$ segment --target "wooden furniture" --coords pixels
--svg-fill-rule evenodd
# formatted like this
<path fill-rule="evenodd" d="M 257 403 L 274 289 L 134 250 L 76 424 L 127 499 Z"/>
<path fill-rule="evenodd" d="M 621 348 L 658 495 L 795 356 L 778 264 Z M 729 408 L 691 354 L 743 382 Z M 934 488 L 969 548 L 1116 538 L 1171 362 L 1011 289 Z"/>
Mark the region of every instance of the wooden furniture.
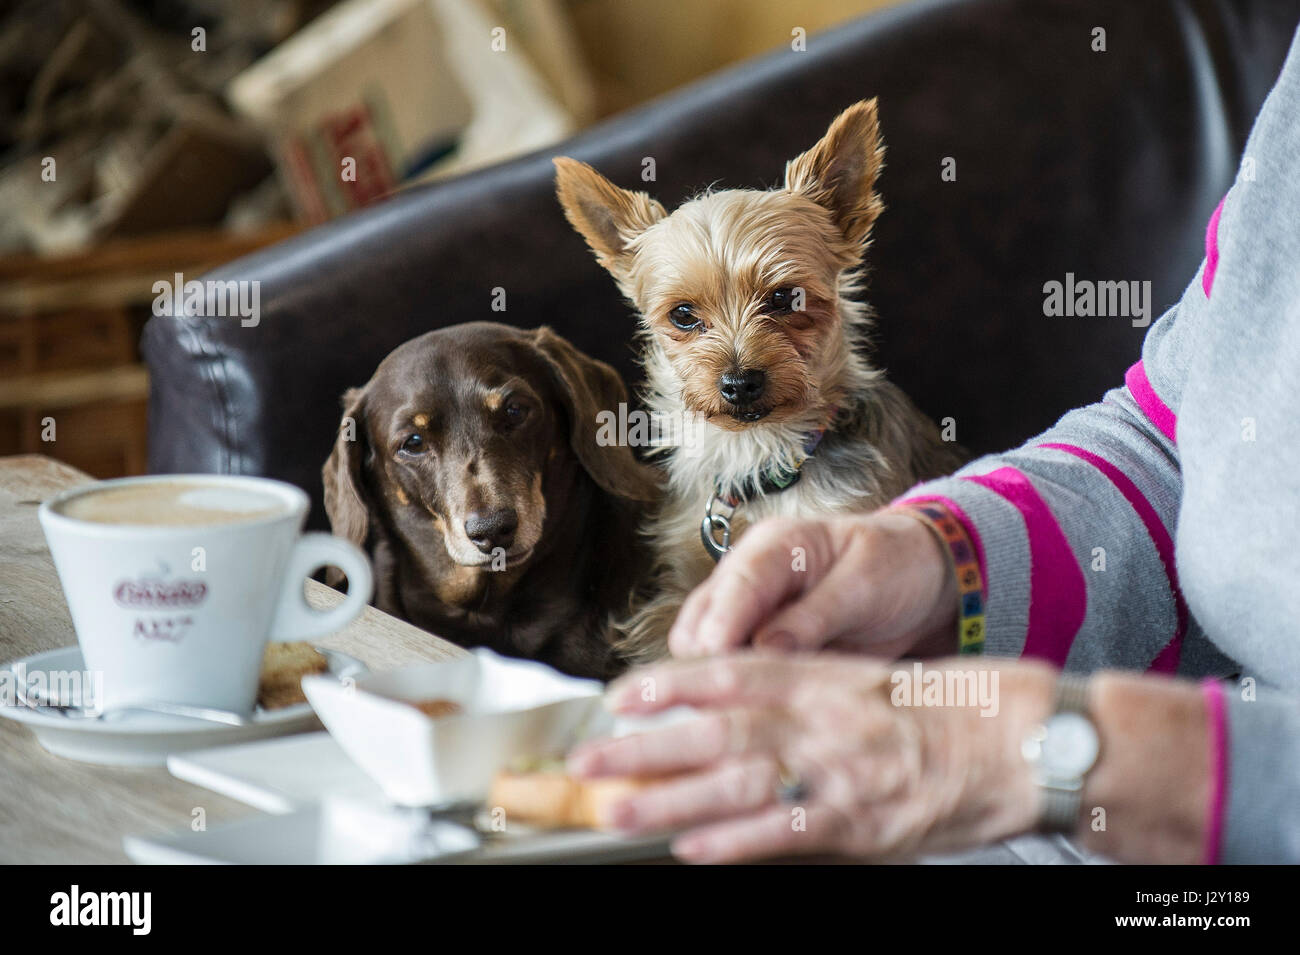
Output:
<path fill-rule="evenodd" d="M 119 863 L 127 861 L 121 842 L 125 835 L 169 832 L 190 825 L 193 809 L 203 807 L 209 827 L 256 812 L 253 808 L 171 777 L 165 768 L 124 768 L 83 764 L 55 757 L 40 747 L 28 728 L 7 719 L 0 724 L 0 863 Z M 0 458 L 0 659 L 5 661 L 75 643 L 75 634 L 59 582 L 37 520 L 38 503 L 61 490 L 91 480 L 88 475 L 49 458 L 32 455 Z M 377 670 L 464 654 L 464 650 L 370 607 L 357 620 L 322 644 L 347 652 Z M 308 580 L 309 599 L 326 605 L 341 598 L 335 591 Z"/>
<path fill-rule="evenodd" d="M 148 376 L 136 346 L 156 295 L 152 285 L 161 279 L 172 283 L 177 272 L 193 280 L 216 266 L 297 232 L 298 226 L 284 224 L 243 235 L 216 230 L 200 230 L 141 239 L 111 241 L 82 253 L 51 257 L 22 255 L 0 258 L 0 455 L 35 451 L 64 461 L 101 478 L 144 473 L 147 467 L 146 455 Z"/>

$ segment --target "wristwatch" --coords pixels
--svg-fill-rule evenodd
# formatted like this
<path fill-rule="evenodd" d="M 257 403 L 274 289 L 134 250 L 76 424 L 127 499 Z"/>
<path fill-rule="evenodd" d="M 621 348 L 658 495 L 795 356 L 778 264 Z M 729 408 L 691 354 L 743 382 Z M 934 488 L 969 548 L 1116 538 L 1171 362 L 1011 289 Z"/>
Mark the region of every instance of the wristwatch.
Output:
<path fill-rule="evenodd" d="M 1096 763 L 1100 749 L 1099 734 L 1087 711 L 1088 680 L 1082 677 L 1062 674 L 1057 685 L 1055 711 L 1045 722 L 1035 727 L 1022 742 L 1021 753 L 1034 771 L 1041 796 L 1039 827 L 1046 831 L 1072 832 L 1077 824 L 1080 814 L 1085 777 Z"/>

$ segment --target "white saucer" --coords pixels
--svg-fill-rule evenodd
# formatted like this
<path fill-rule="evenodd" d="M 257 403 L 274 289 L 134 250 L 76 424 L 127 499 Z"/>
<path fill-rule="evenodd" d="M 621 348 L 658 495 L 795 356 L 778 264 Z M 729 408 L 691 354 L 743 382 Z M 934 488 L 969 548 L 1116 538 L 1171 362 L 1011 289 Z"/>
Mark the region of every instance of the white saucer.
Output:
<path fill-rule="evenodd" d="M 169 833 L 126 837 L 123 848 L 134 862 L 148 864 L 202 863 L 247 864 L 400 863 L 433 862 L 481 864 L 608 862 L 666 858 L 669 854 L 667 836 L 628 837 L 590 830 L 541 830 L 515 822 L 502 832 L 483 832 L 459 822 L 435 820 L 422 811 L 389 806 L 380 788 L 326 732 L 320 732 L 175 756 L 166 764 L 173 775 L 265 811 L 197 833 L 188 827 Z"/>
<path fill-rule="evenodd" d="M 670 845 L 666 836 L 624 837 L 602 832 L 581 830 L 538 830 L 518 825 L 515 831 L 487 837 L 467 826 L 422 815 L 419 811 L 331 798 L 284 815 L 256 815 L 197 833 L 188 828 L 160 836 L 127 836 L 123 841 L 125 854 L 138 864 L 196 864 L 275 865 L 444 863 L 467 864 L 600 864 L 667 859 Z"/>
<path fill-rule="evenodd" d="M 125 711 L 99 720 L 71 718 L 47 711 L 29 708 L 14 700 L 0 701 L 0 716 L 29 725 L 41 745 L 50 752 L 69 759 L 108 765 L 164 765 L 169 754 L 318 729 L 319 722 L 309 704 L 303 703 L 272 710 L 257 710 L 248 726 L 231 726 L 184 717 L 140 711 Z M 0 676 L 6 680 L 18 680 L 15 670 L 21 664 L 29 681 L 34 673 L 53 671 L 74 672 L 85 669 L 79 647 L 73 646 L 40 653 L 4 664 Z M 345 654 L 327 650 L 331 671 L 342 677 L 354 677 L 367 671 L 363 663 Z"/>

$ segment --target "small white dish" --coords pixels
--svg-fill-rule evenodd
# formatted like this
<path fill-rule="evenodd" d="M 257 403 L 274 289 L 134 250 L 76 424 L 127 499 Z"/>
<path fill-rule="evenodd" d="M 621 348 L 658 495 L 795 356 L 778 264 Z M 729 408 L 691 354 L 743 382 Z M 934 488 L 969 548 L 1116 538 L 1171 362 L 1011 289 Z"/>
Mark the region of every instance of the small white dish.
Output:
<path fill-rule="evenodd" d="M 173 755 L 167 758 L 167 769 L 175 777 L 232 798 L 268 813 L 279 814 L 294 812 L 315 803 L 336 798 L 358 799 L 381 807 L 387 802 L 381 788 L 343 752 L 336 740 L 325 731 L 318 731 Z"/>
<path fill-rule="evenodd" d="M 418 823 L 431 819 L 426 811 L 392 807 L 379 787 L 325 731 L 176 755 L 166 761 L 171 774 L 271 814 L 239 820 L 196 833 L 187 828 L 168 834 L 130 837 L 123 842 L 129 858 L 141 863 L 294 863 L 351 862 L 542 863 L 609 862 L 667 858 L 668 836 L 628 838 L 613 833 L 585 830 L 548 830 L 515 823 L 503 832 L 480 826 L 481 845 L 469 851 L 452 850 L 459 836 L 441 828 L 431 831 L 446 838 L 431 844 L 428 831 Z M 682 708 L 653 717 L 615 720 L 612 735 L 624 735 L 694 717 L 693 711 Z M 373 819 L 374 829 L 349 824 L 358 819 Z"/>
<path fill-rule="evenodd" d="M 255 865 L 400 864 L 456 858 L 479 848 L 483 839 L 474 829 L 413 811 L 397 811 L 359 801 L 335 798 L 283 815 L 260 815 L 197 832 L 186 829 L 161 837 L 128 836 L 122 841 L 127 857 L 140 864 L 251 864 Z"/>
<path fill-rule="evenodd" d="M 518 759 L 562 755 L 581 737 L 606 733 L 613 722 L 602 704 L 603 685 L 597 681 L 572 678 L 540 663 L 503 657 L 483 648 L 450 662 L 422 664 L 364 676 L 346 686 L 325 677 L 304 677 L 303 689 L 322 722 L 344 751 L 381 786 L 390 801 L 401 806 L 432 806 L 485 799 L 495 774 Z M 460 705 L 461 713 L 433 720 L 409 703 L 443 699 Z"/>
<path fill-rule="evenodd" d="M 242 743 L 169 756 L 166 767 L 173 776 L 224 795 L 268 813 L 279 814 L 294 812 L 318 802 L 339 798 L 364 801 L 376 805 L 387 805 L 387 798 L 379 785 L 350 758 L 328 732 L 318 731 L 285 737 Z M 616 718 L 609 735 L 620 736 L 658 728 L 695 717 L 697 712 L 683 706 L 652 717 Z"/>
<path fill-rule="evenodd" d="M 60 675 L 85 671 L 80 648 L 71 646 L 36 654 L 0 666 L 0 716 L 28 725 L 44 748 L 55 755 L 80 761 L 110 765 L 163 765 L 170 754 L 311 730 L 317 726 L 317 717 L 307 702 L 272 710 L 257 710 L 250 725 L 238 726 L 143 711 L 124 711 L 96 719 L 70 718 L 48 710 L 29 708 L 18 701 L 14 685 L 32 686 L 31 681 L 45 679 L 47 684 Z M 334 682 L 357 678 L 369 671 L 362 662 L 337 651 L 327 651 Z"/>
<path fill-rule="evenodd" d="M 670 853 L 668 836 L 625 837 L 589 830 L 537 830 L 517 825 L 512 832 L 486 836 L 458 822 L 440 820 L 414 809 L 399 810 L 343 800 L 326 800 L 283 815 L 258 815 L 198 832 L 185 828 L 162 836 L 129 836 L 122 840 L 127 857 L 138 864 L 276 864 L 280 865 L 437 863 L 442 864 L 600 864 L 667 859 Z"/>
<path fill-rule="evenodd" d="M 668 836 L 627 837 L 589 830 L 542 830 L 516 825 L 509 832 L 484 834 L 463 823 L 438 818 L 416 809 L 395 809 L 350 799 L 331 798 L 282 815 L 258 815 L 197 832 L 187 828 L 159 836 L 128 836 L 122 842 L 129 859 L 139 864 L 277 864 L 281 865 L 445 863 L 449 864 L 608 863 L 653 859 L 662 860 L 669 856 Z"/>

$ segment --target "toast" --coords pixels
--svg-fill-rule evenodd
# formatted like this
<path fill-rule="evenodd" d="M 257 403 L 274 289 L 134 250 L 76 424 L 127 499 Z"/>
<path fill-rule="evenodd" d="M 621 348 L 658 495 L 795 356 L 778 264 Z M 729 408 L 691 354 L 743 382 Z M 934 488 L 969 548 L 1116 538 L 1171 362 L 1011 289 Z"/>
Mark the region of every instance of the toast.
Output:
<path fill-rule="evenodd" d="M 494 780 L 487 801 L 488 808 L 504 810 L 507 821 L 516 820 L 549 828 L 609 828 L 608 812 L 618 800 L 652 784 L 658 780 L 620 777 L 587 780 L 573 777 L 556 767 L 524 772 L 500 772 Z"/>

